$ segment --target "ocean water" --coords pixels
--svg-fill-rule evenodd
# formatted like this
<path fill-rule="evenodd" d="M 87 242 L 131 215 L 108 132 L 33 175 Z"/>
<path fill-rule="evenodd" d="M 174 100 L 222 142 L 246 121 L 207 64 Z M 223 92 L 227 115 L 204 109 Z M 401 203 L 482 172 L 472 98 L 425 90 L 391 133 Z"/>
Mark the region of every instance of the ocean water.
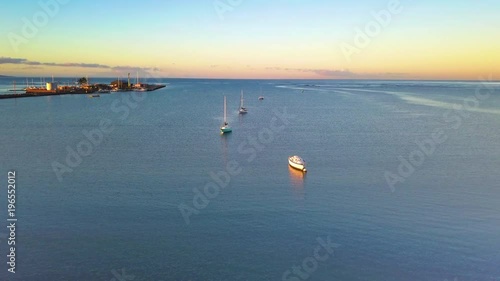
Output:
<path fill-rule="evenodd" d="M 500 280 L 500 133 L 500 83 L 470 82 L 390 81 L 218 80 L 162 79 L 153 82 L 168 83 L 166 88 L 145 94 L 119 93 L 90 98 L 84 95 L 44 97 L 0 100 L 0 145 L 0 216 L 0 280 L 302 280 L 445 281 Z M 16 170 L 16 274 L 7 272 L 7 173 Z M 304 174 L 288 168 L 287 157 L 298 154 L 308 162 L 308 173 Z M 219 135 L 225 94 L 228 101 L 228 121 L 234 131 L 228 135 Z M 10 88 L 14 79 L 21 85 L 25 78 L 1 78 L 0 93 Z M 241 89 L 249 112 L 244 117 L 237 114 Z"/>

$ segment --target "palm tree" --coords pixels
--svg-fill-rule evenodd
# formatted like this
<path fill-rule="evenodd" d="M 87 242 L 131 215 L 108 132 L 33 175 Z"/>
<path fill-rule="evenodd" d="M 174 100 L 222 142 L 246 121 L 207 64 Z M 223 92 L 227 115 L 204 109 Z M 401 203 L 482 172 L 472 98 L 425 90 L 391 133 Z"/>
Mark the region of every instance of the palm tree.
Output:
<path fill-rule="evenodd" d="M 86 77 L 83 77 L 77 80 L 78 84 L 83 85 L 83 84 L 87 84 L 87 82 L 88 82 Z"/>

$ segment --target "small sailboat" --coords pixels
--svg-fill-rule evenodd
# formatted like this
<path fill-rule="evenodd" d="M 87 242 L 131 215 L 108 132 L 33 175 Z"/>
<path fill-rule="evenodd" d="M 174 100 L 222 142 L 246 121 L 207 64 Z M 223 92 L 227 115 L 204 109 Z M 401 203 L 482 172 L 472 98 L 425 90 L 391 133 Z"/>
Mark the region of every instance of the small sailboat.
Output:
<path fill-rule="evenodd" d="M 137 77 L 136 84 L 134 86 L 134 91 L 139 92 L 146 92 L 147 90 L 147 89 L 144 84 L 139 83 L 139 74 L 137 70 Z"/>
<path fill-rule="evenodd" d="M 232 132 L 232 130 L 229 126 L 227 120 L 226 107 L 226 96 L 224 96 L 224 122 L 220 129 L 222 135 L 223 134 Z"/>
<path fill-rule="evenodd" d="M 248 112 L 246 108 L 243 105 L 243 91 L 241 91 L 240 103 L 239 114 L 246 114 Z"/>
<path fill-rule="evenodd" d="M 298 170 L 300 170 L 304 172 L 307 172 L 306 166 L 306 162 L 301 157 L 297 156 L 290 156 L 288 159 L 289 165 L 294 168 Z"/>

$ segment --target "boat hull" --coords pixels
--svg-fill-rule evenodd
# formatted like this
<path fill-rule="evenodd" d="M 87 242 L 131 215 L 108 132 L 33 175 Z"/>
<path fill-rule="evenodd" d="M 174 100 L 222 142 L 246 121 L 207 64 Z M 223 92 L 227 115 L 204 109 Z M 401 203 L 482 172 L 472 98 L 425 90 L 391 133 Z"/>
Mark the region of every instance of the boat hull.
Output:
<path fill-rule="evenodd" d="M 232 129 L 228 127 L 221 127 L 220 130 L 222 134 L 228 133 L 232 132 Z"/>
<path fill-rule="evenodd" d="M 307 170 L 304 163 L 297 163 L 293 161 L 292 162 L 292 157 L 290 157 L 288 161 L 290 166 L 295 169 L 305 172 L 307 172 Z"/>

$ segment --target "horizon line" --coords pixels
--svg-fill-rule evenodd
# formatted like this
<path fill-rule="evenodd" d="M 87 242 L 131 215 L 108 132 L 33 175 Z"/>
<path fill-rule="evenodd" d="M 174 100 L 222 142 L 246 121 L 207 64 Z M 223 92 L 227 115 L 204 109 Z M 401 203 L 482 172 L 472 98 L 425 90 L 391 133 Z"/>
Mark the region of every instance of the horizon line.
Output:
<path fill-rule="evenodd" d="M 385 79 L 383 78 L 217 78 L 195 77 L 154 77 L 150 78 L 143 78 L 143 80 L 148 79 L 174 79 L 197 80 L 249 80 L 247 81 L 256 80 L 268 80 L 272 81 L 289 80 L 313 80 L 322 81 L 326 80 L 347 81 L 418 81 L 451 82 L 500 82 L 500 80 L 485 81 L 478 79 L 477 80 L 471 79 L 426 79 L 410 78 L 406 79 L 390 78 Z M 78 79 L 80 76 L 20 76 L 4 75 L 0 75 L 0 78 L 53 78 L 62 78 L 71 79 L 73 78 Z M 98 76 L 94 77 L 90 76 L 81 76 L 82 77 L 88 77 L 94 79 L 115 79 L 118 77 L 106 76 Z M 118 78 L 120 79 L 127 80 L 127 78 Z"/>

